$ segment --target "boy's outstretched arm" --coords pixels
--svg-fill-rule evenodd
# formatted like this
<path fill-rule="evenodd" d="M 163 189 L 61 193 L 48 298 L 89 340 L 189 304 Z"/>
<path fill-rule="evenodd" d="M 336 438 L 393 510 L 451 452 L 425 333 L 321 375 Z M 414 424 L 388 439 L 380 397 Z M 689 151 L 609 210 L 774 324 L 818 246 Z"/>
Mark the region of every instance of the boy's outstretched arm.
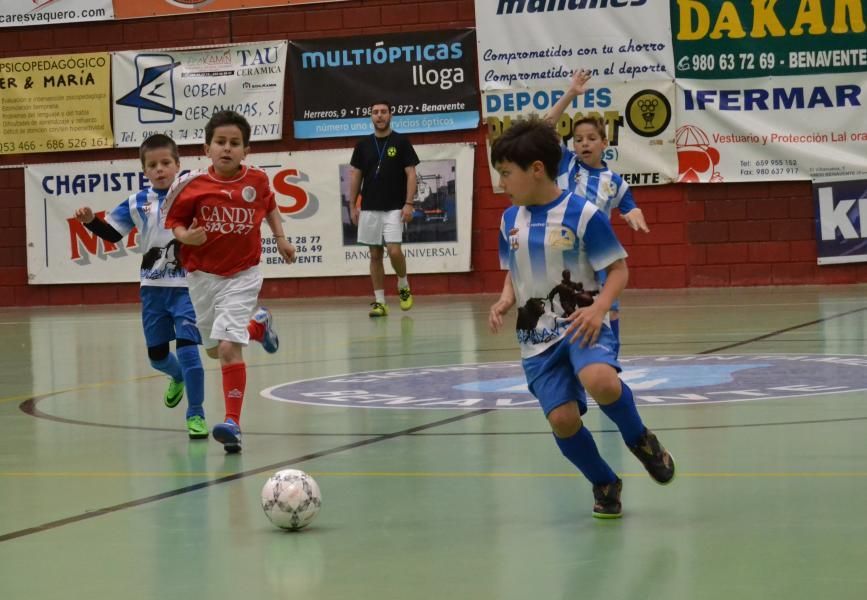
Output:
<path fill-rule="evenodd" d="M 647 225 L 642 210 L 638 208 L 631 191 L 627 183 L 623 181 L 622 193 L 622 197 L 618 200 L 617 205 L 622 219 L 635 231 L 641 230 L 645 233 L 649 233 L 650 231 Z"/>
<path fill-rule="evenodd" d="M 90 207 L 84 206 L 77 209 L 74 213 L 74 218 L 86 226 L 85 227 L 99 237 L 110 242 L 115 243 L 123 239 L 123 235 L 108 223 L 95 215 Z"/>
<path fill-rule="evenodd" d="M 489 328 L 493 333 L 497 333 L 502 326 L 503 322 L 503 317 L 514 305 L 516 301 L 510 274 L 507 272 L 505 278 L 503 289 L 500 298 L 491 307 L 489 313 Z"/>
<path fill-rule="evenodd" d="M 624 259 L 619 259 L 606 268 L 606 280 L 601 291 L 596 297 L 592 305 L 583 308 L 579 308 L 566 319 L 571 322 L 566 331 L 567 336 L 573 333 L 569 343 L 573 343 L 581 337 L 581 347 L 591 346 L 597 341 L 605 316 L 610 310 L 613 303 L 625 288 L 628 280 L 628 269 Z"/>
<path fill-rule="evenodd" d="M 279 208 L 275 208 L 266 215 L 266 220 L 276 240 L 277 247 L 280 254 L 283 259 L 287 264 L 291 264 L 295 262 L 296 250 L 293 244 L 287 238 L 284 232 Z"/>
<path fill-rule="evenodd" d="M 642 210 L 636 207 L 628 212 L 621 212 L 621 218 L 635 231 L 641 231 L 648 234 L 650 231 L 647 225 Z"/>
<path fill-rule="evenodd" d="M 590 71 L 582 69 L 573 71 L 573 73 L 570 85 L 566 92 L 545 115 L 544 119 L 553 125 L 557 123 L 571 102 L 579 95 L 583 94 L 586 90 L 586 85 L 591 77 Z"/>

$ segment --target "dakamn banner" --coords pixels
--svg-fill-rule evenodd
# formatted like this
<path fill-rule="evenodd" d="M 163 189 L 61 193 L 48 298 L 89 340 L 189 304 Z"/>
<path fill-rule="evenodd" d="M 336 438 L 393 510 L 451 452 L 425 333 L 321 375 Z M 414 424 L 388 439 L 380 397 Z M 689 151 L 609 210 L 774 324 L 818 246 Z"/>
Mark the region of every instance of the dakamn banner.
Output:
<path fill-rule="evenodd" d="M 721 2 L 717 0 L 678 0 L 670 2 L 672 32 L 677 76 L 694 79 L 713 79 L 841 73 L 867 71 L 867 46 L 865 42 L 864 0 L 815 0 L 808 2 Z"/>

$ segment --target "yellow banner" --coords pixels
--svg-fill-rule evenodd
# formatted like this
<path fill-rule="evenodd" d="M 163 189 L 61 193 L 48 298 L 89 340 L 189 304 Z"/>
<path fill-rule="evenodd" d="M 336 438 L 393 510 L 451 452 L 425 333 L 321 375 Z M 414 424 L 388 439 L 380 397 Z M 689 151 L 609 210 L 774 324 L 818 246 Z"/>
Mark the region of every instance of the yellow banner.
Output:
<path fill-rule="evenodd" d="M 85 54 L 61 55 L 0 59 L 0 154 L 73 151 L 112 147 L 113 141 L 110 118 L 110 53 L 90 53 Z"/>

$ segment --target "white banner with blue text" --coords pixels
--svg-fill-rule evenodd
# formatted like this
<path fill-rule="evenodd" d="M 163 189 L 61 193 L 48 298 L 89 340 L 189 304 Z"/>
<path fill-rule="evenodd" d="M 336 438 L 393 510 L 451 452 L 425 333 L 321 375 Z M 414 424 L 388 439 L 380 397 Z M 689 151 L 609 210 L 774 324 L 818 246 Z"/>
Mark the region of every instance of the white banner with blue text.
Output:
<path fill-rule="evenodd" d="M 475 13 L 477 28 L 480 90 L 549 86 L 569 76 L 573 69 L 583 68 L 591 71 L 596 82 L 630 82 L 638 80 L 674 79 L 674 68 L 669 7 L 663 0 L 625 0 L 620 2 L 561 0 L 475 0 Z"/>
<path fill-rule="evenodd" d="M 272 41 L 188 50 L 139 50 L 112 53 L 112 97 L 116 147 L 138 147 L 150 134 L 161 133 L 173 138 L 179 145 L 204 143 L 204 127 L 213 114 L 222 110 L 233 110 L 243 115 L 251 124 L 251 141 L 282 139 L 283 98 L 288 41 Z"/>
<path fill-rule="evenodd" d="M 28 278 L 30 284 L 138 282 L 143 251 L 135 229 L 116 245 L 100 239 L 72 217 L 76 208 L 87 205 L 102 217 L 132 193 L 149 185 L 138 160 L 42 164 L 28 165 L 25 170 L 25 192 Z M 369 248 L 356 244 L 356 228 L 350 220 L 349 178 L 352 149 L 252 154 L 246 162 L 264 169 L 270 176 L 286 232 L 297 248 L 297 263 L 287 266 L 279 255 L 267 224 L 262 223 L 262 267 L 265 278 L 364 275 L 369 274 Z M 416 169 L 418 179 L 412 220 L 405 225 L 403 243 L 410 274 L 470 271 L 474 152 L 473 144 L 416 145 L 420 163 Z M 209 164 L 204 157 L 182 157 L 182 170 L 201 169 Z M 386 272 L 393 273 L 386 260 Z"/>

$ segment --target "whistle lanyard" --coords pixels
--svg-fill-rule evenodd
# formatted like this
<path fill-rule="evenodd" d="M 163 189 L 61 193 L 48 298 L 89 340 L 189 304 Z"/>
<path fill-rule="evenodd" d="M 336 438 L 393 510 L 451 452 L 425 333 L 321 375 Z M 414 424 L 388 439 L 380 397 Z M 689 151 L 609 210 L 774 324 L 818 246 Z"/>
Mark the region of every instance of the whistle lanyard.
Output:
<path fill-rule="evenodd" d="M 378 161 L 375 173 L 374 178 L 378 177 L 380 170 L 385 151 L 388 145 L 388 142 L 390 138 L 390 133 L 386 138 L 382 148 L 380 148 L 378 141 L 375 135 L 373 137 L 376 147 L 378 155 Z"/>

